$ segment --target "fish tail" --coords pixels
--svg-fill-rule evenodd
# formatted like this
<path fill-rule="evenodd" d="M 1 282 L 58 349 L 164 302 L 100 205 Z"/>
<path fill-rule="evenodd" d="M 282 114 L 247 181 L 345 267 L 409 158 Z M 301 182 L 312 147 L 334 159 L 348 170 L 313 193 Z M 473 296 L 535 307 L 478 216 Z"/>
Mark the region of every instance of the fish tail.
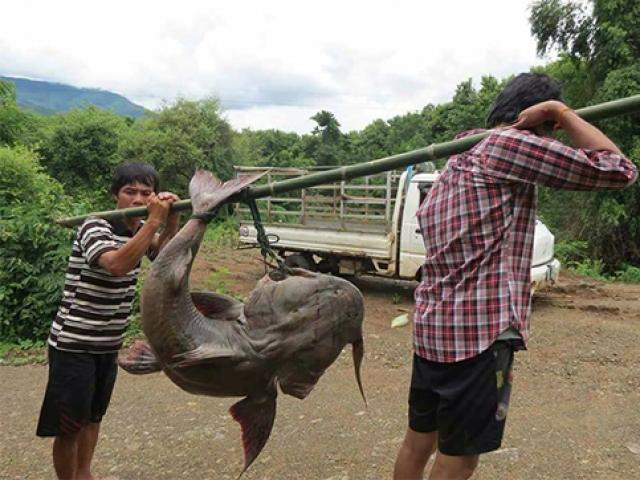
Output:
<path fill-rule="evenodd" d="M 366 407 L 367 403 L 362 384 L 361 379 L 360 369 L 364 355 L 364 345 L 363 338 L 361 337 L 352 343 L 352 353 L 354 364 L 355 374 L 357 383 L 364 402 Z"/>
<path fill-rule="evenodd" d="M 251 176 L 246 176 L 235 178 L 223 183 L 212 173 L 205 170 L 197 170 L 191 180 L 189 187 L 189 191 L 192 203 L 193 213 L 202 213 L 211 211 L 221 204 L 231 196 L 240 191 L 263 175 Z"/>
<path fill-rule="evenodd" d="M 240 476 L 247 470 L 260 453 L 269 438 L 274 422 L 276 410 L 276 392 L 274 388 L 273 392 L 262 398 L 247 397 L 233 405 L 229 411 L 232 416 L 240 425 L 242 433 L 242 438 L 245 461 L 244 468 Z"/>

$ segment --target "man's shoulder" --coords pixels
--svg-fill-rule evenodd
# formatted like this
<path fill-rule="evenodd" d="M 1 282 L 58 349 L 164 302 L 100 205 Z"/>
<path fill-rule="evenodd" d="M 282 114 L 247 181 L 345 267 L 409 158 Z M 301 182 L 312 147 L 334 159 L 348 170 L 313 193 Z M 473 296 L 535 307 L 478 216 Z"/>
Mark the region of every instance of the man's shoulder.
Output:
<path fill-rule="evenodd" d="M 541 138 L 536 134 L 530 130 L 507 127 L 505 128 L 496 128 L 489 131 L 489 137 L 493 137 L 495 139 L 510 139 L 516 141 L 534 141 Z"/>
<path fill-rule="evenodd" d="M 113 225 L 108 221 L 104 219 L 97 217 L 90 216 L 82 223 L 78 229 L 78 232 L 80 236 L 85 234 L 88 231 L 94 229 L 108 230 L 111 231 L 113 230 Z"/>
<path fill-rule="evenodd" d="M 484 133 L 488 132 L 489 130 L 482 128 L 475 128 L 477 129 L 473 129 L 461 131 L 456 134 L 455 137 L 456 140 L 459 139 L 477 134 Z"/>

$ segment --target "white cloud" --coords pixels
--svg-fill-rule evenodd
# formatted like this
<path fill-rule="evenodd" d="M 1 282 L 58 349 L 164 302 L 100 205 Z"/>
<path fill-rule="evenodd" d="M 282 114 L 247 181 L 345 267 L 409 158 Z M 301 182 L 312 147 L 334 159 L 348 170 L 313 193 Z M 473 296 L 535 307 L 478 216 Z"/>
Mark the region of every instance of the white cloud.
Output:
<path fill-rule="evenodd" d="M 322 2 L 284 1 L 132 1 L 116 0 L 108 2 L 23 0 L 6 5 L 0 20 L 0 74 L 23 76 L 115 91 L 151 108 L 181 96 L 189 98 L 218 97 L 234 127 L 271 128 L 308 132 L 314 124 L 308 118 L 322 108 L 334 112 L 345 130 L 360 129 L 376 118 L 386 118 L 450 99 L 457 84 L 469 78 L 479 80 L 482 75 L 493 75 L 499 78 L 528 69 L 537 62 L 534 42 L 529 33 L 527 0 L 486 0 L 482 3 L 451 0 L 444 2 L 396 0 L 392 2 L 328 0 Z"/>

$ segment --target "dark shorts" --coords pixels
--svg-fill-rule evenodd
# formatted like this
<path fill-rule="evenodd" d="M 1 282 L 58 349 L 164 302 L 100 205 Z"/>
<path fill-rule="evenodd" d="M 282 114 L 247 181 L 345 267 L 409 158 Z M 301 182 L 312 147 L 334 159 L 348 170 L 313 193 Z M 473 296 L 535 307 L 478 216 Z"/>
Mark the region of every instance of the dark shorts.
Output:
<path fill-rule="evenodd" d="M 414 354 L 413 368 L 409 401 L 409 427 L 416 432 L 427 433 L 438 432 L 438 450 L 448 455 L 470 455 L 483 453 L 495 450 L 500 447 L 503 435 L 511 390 L 512 377 L 513 349 L 507 342 L 499 341 L 476 357 L 455 363 L 439 363 L 426 360 Z"/>
<path fill-rule="evenodd" d="M 97 354 L 65 352 L 49 346 L 49 373 L 48 382 L 37 428 L 36 435 L 44 437 L 66 435 L 75 433 L 88 423 L 99 423 L 107 410 L 117 375 L 117 353 Z"/>

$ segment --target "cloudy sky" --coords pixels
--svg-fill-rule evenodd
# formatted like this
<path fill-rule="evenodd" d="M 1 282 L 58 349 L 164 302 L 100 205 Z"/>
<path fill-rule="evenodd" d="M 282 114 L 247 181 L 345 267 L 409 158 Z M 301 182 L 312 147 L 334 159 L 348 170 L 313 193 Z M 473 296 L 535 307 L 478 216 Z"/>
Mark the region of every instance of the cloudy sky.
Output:
<path fill-rule="evenodd" d="M 46 80 L 114 91 L 150 109 L 181 96 L 190 99 L 217 96 L 233 128 L 277 128 L 305 134 L 316 124 L 308 118 L 323 108 L 334 113 L 345 131 L 364 128 L 371 121 L 421 109 L 425 104 L 449 101 L 457 84 L 472 77 L 477 83 L 483 74 L 503 77 L 549 60 L 537 58 L 527 19 L 530 0 L 486 0 L 479 2 L 456 0 L 321 1 L 259 0 L 175 1 L 153 0 L 69 1 L 24 0 L 5 3 L 0 20 L 0 74 Z"/>

